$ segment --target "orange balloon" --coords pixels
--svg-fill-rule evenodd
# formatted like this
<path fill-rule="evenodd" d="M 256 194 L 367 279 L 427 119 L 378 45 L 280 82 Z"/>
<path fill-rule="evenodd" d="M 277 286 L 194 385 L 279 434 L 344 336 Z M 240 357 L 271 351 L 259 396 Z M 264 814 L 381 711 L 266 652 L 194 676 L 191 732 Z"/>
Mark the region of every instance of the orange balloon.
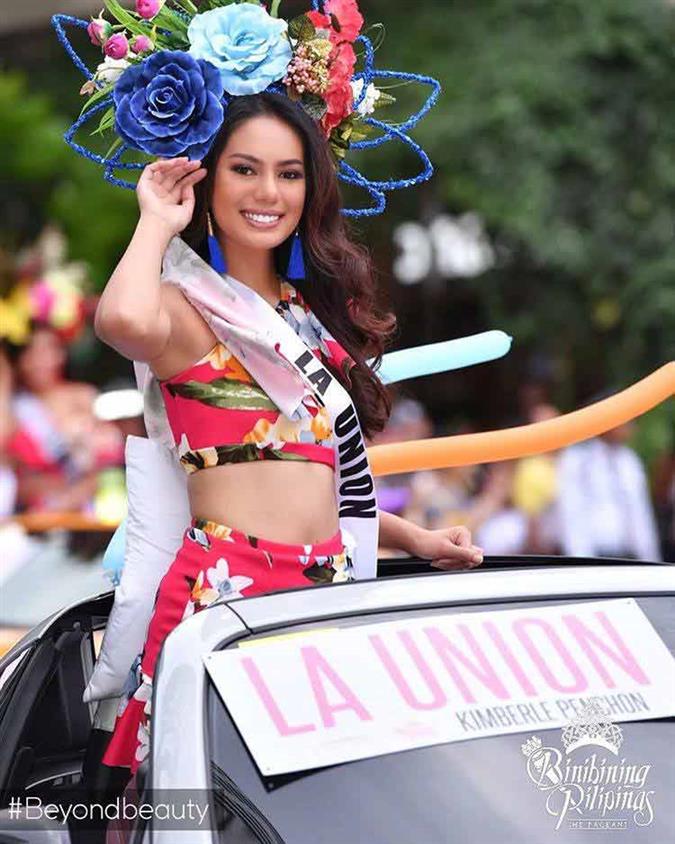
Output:
<path fill-rule="evenodd" d="M 515 459 L 560 449 L 607 432 L 643 414 L 675 394 L 675 362 L 670 362 L 634 385 L 611 397 L 571 413 L 538 423 L 483 433 L 411 441 L 370 447 L 368 453 L 373 475 L 380 476 L 415 471 L 494 462 Z"/>

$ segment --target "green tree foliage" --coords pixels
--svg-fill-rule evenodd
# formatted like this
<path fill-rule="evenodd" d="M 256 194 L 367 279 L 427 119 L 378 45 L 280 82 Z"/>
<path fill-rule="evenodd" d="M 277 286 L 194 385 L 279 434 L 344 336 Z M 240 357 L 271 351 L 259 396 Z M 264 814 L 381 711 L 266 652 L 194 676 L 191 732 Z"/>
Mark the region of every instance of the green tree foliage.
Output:
<path fill-rule="evenodd" d="M 472 285 L 488 322 L 511 330 L 518 346 L 538 347 L 564 362 L 564 379 L 577 396 L 600 385 L 629 383 L 672 357 L 675 344 L 675 91 L 675 7 L 666 0 L 483 0 L 479 3 L 454 0 L 428 0 L 413 7 L 407 0 L 369 0 L 368 17 L 387 21 L 387 37 L 378 55 L 378 64 L 429 73 L 440 79 L 444 90 L 439 104 L 414 133 L 437 164 L 434 188 L 442 202 L 453 211 L 476 210 L 482 215 L 501 254 L 499 266 L 481 278 L 455 284 L 459 294 Z M 407 159 L 390 150 L 389 166 L 399 172 Z M 403 106 L 414 101 L 410 88 L 394 91 Z M 410 200 L 394 205 L 398 214 L 410 216 Z"/>
<path fill-rule="evenodd" d="M 52 99 L 34 90 L 22 74 L 16 71 L 0 74 L 0 110 L 4 117 L 0 124 L 0 147 L 4 151 L 0 161 L 0 212 L 4 221 L 1 245 L 11 251 L 29 244 L 48 220 L 59 223 L 68 237 L 70 258 L 88 261 L 94 286 L 102 289 L 120 252 L 131 233 L 136 215 L 136 202 L 133 192 L 115 189 L 103 180 L 98 166 L 76 156 L 64 143 L 63 134 L 69 124 L 68 117 L 58 112 Z"/>

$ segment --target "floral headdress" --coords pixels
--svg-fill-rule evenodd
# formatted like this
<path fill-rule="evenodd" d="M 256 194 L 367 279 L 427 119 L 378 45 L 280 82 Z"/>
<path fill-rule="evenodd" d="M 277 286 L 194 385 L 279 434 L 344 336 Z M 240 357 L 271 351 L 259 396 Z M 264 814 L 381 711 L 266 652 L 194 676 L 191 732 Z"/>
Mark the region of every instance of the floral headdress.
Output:
<path fill-rule="evenodd" d="M 80 92 L 89 97 L 80 115 L 64 136 L 68 144 L 77 152 L 103 166 L 105 179 L 116 185 L 133 188 L 135 184 L 117 177 L 114 171 L 143 169 L 144 164 L 123 159 L 128 150 L 138 150 L 151 156 L 203 158 L 208 151 L 222 123 L 231 97 L 267 91 L 286 94 L 300 105 L 322 127 L 335 156 L 340 180 L 364 188 L 372 198 L 369 208 L 343 210 L 350 216 L 375 215 L 385 210 L 386 192 L 418 184 L 431 177 L 433 169 L 425 152 L 406 134 L 436 102 L 441 88 L 435 79 L 417 74 L 375 69 L 373 43 L 362 31 L 364 22 L 355 0 L 312 0 L 312 9 L 288 22 L 279 16 L 280 0 L 271 0 L 269 10 L 256 0 L 203 0 L 198 8 L 191 0 L 135 0 L 135 11 L 127 10 L 116 0 L 104 0 L 105 9 L 90 22 L 62 14 L 51 18 L 60 41 L 86 80 Z M 406 179 L 370 180 L 344 160 L 349 150 L 372 148 L 393 140 L 401 141 L 417 155 L 422 167 L 420 174 Z M 373 116 L 375 110 L 395 100 L 375 83 L 389 79 L 423 83 L 432 89 L 423 106 L 401 124 L 389 123 Z M 65 35 L 64 24 L 86 28 L 92 43 L 101 49 L 105 57 L 92 74 Z M 74 141 L 75 132 L 97 114 L 100 120 L 93 134 L 115 133 L 116 137 L 104 157 Z M 104 18 L 105 10 L 114 23 Z"/>

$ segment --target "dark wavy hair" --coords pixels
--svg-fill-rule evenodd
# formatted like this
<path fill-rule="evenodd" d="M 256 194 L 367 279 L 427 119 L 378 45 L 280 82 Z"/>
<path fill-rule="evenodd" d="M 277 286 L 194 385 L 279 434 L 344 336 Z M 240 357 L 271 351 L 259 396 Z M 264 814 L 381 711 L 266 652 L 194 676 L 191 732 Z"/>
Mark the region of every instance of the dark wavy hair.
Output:
<path fill-rule="evenodd" d="M 306 200 L 299 227 L 304 249 L 306 278 L 292 282 L 314 313 L 356 362 L 350 373 L 351 385 L 347 384 L 343 373 L 331 368 L 332 373 L 350 390 L 365 436 L 370 436 L 383 429 L 391 409 L 391 400 L 387 391 L 366 361 L 374 357 L 373 369 L 379 364 L 387 341 L 396 327 L 395 315 L 378 311 L 376 301 L 376 281 L 373 266 L 367 249 L 351 240 L 341 209 L 341 201 L 333 159 L 327 143 L 316 124 L 297 104 L 280 94 L 262 93 L 231 98 L 225 120 L 203 164 L 207 169 L 207 176 L 195 186 L 195 207 L 192 220 L 180 236 L 204 259 L 208 260 L 207 229 L 207 213 L 211 205 L 217 162 L 233 131 L 246 120 L 259 116 L 274 116 L 296 131 L 303 144 L 306 175 Z M 288 262 L 292 241 L 291 237 L 274 250 L 276 271 L 284 275 Z"/>

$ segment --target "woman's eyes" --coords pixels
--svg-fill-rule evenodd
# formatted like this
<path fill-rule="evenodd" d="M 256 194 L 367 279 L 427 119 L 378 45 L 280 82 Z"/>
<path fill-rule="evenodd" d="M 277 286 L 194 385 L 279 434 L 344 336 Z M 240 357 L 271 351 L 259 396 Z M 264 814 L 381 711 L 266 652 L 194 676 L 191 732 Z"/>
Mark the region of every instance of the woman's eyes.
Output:
<path fill-rule="evenodd" d="M 295 180 L 303 178 L 303 172 L 296 170 L 287 170 L 280 173 L 281 177 L 288 180 Z M 239 164 L 232 167 L 233 172 L 243 175 L 255 174 L 255 171 L 248 165 Z"/>

